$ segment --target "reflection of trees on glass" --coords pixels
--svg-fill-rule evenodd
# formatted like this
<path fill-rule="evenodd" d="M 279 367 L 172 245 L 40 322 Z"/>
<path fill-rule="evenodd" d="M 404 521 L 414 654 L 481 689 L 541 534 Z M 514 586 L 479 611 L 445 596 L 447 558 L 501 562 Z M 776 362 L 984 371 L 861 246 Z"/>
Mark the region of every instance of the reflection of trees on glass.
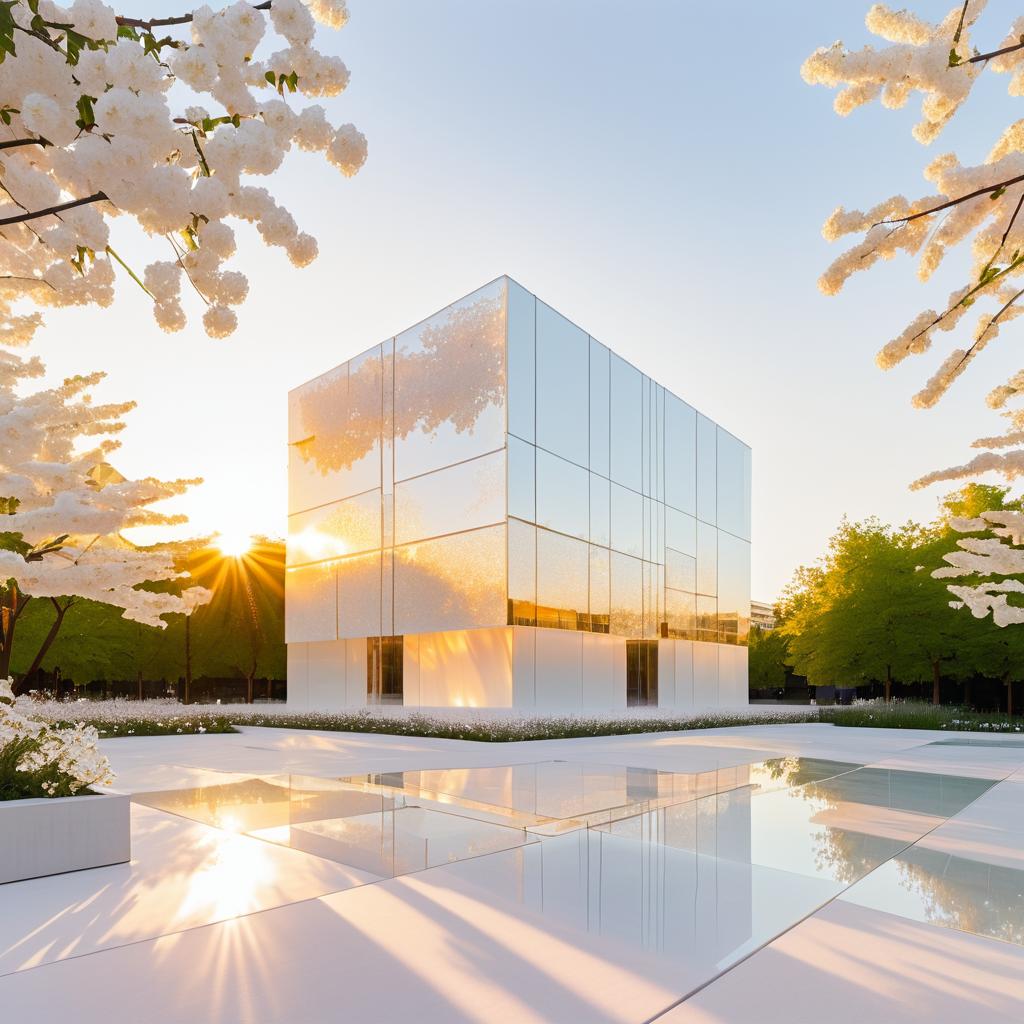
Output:
<path fill-rule="evenodd" d="M 395 548 L 394 586 L 395 590 L 395 633 L 425 632 L 457 628 L 504 625 L 506 614 L 504 567 L 505 549 L 505 528 L 498 526 Z"/>
<path fill-rule="evenodd" d="M 919 895 L 928 921 L 1018 944 L 1024 944 L 1024 871 L 951 856 L 940 851 L 914 847 L 899 856 L 898 866 L 901 885 Z"/>
<path fill-rule="evenodd" d="M 431 434 L 447 421 L 457 433 L 472 431 L 482 413 L 490 406 L 501 405 L 504 400 L 504 287 L 501 283 L 456 304 L 396 339 L 393 365 L 389 344 L 375 349 L 303 387 L 294 397 L 299 423 L 293 444 L 300 457 L 323 475 L 350 468 L 379 446 L 384 425 L 385 394 L 394 375 L 394 435 L 400 440 L 417 431 Z"/>

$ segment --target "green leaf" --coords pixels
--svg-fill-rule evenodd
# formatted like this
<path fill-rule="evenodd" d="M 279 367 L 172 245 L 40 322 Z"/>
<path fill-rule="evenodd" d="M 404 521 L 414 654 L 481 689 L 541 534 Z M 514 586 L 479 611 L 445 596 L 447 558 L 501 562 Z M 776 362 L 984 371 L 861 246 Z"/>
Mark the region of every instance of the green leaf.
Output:
<path fill-rule="evenodd" d="M 276 84 L 276 76 L 273 71 L 269 71 L 265 73 L 264 77 L 267 82 L 272 85 L 272 86 Z"/>
<path fill-rule="evenodd" d="M 995 200 L 1001 197 L 1007 191 L 1006 186 L 1001 185 L 990 194 L 990 199 Z"/>
<path fill-rule="evenodd" d="M 948 67 L 952 68 L 960 65 L 963 63 L 962 59 L 953 47 L 949 50 Z"/>
<path fill-rule="evenodd" d="M 81 129 L 87 131 L 94 127 L 96 123 L 93 107 L 93 103 L 97 101 L 96 97 L 83 94 L 76 103 L 76 106 L 80 116 L 76 123 Z"/>
<path fill-rule="evenodd" d="M 12 496 L 7 497 L 0 497 L 0 514 L 9 515 L 13 515 L 16 511 L 21 502 L 19 498 Z"/>

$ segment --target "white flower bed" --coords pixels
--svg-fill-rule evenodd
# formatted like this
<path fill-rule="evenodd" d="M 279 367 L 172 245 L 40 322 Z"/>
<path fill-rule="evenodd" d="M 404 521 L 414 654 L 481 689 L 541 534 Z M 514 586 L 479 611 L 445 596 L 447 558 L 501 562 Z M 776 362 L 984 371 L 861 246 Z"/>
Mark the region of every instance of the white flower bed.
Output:
<path fill-rule="evenodd" d="M 94 727 L 81 723 L 57 729 L 34 713 L 45 706 L 25 699 L 15 700 L 12 689 L 12 679 L 0 680 L 0 799 L 38 796 L 43 797 L 73 796 L 93 785 L 109 784 L 113 779 L 108 759 L 98 748 L 99 735 Z"/>

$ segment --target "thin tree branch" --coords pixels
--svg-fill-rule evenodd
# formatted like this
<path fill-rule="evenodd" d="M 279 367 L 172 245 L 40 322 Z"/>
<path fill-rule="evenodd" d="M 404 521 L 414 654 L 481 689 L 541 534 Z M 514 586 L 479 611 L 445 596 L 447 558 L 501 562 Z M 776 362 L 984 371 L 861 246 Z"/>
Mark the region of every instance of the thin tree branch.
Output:
<path fill-rule="evenodd" d="M 20 223 L 56 214 L 85 205 L 102 201 L 109 201 L 105 193 L 101 191 L 90 196 L 74 200 L 37 211 L 29 211 L 21 215 L 0 219 L 0 226 Z"/>
<path fill-rule="evenodd" d="M 978 63 L 988 61 L 988 60 L 1002 55 L 1024 49 L 1024 36 L 1017 44 L 1010 45 L 988 53 L 976 55 L 963 63 Z"/>
<path fill-rule="evenodd" d="M 974 351 L 991 329 L 1000 319 L 1024 294 L 1024 288 L 1012 296 L 1008 302 L 990 318 L 983 331 L 979 333 L 978 337 L 964 353 L 956 365 L 948 373 L 956 373 L 971 358 Z"/>
<path fill-rule="evenodd" d="M 43 138 L 25 138 L 0 142 L 0 150 L 11 149 L 31 145 L 37 145 L 45 147 L 52 145 L 49 141 Z"/>
<path fill-rule="evenodd" d="M 936 213 L 977 197 L 995 192 L 1001 188 L 1005 189 L 1010 186 L 1024 181 L 1024 174 L 983 187 L 965 195 L 945 202 L 929 209 L 904 217 L 895 218 L 881 221 L 872 226 L 908 223 L 926 216 Z"/>
<path fill-rule="evenodd" d="M 193 19 L 193 13 L 184 15 L 160 18 L 144 19 L 139 19 L 121 16 L 117 16 L 116 20 L 119 26 L 139 28 L 150 32 L 154 27 L 176 26 L 191 23 Z M 272 0 L 264 0 L 264 2 L 253 5 L 253 9 L 262 11 L 271 9 Z"/>
<path fill-rule="evenodd" d="M 1006 242 L 1015 221 L 1024 203 L 1024 193 L 1023 191 L 1016 207 L 1002 236 L 999 245 L 983 269 L 981 277 L 984 277 L 995 261 Z"/>

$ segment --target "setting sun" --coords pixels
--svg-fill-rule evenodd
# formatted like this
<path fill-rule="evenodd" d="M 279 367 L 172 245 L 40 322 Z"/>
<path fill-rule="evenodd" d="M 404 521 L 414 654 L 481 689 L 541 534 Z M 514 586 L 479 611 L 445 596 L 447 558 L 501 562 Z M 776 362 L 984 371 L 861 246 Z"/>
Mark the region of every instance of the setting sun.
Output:
<path fill-rule="evenodd" d="M 240 557 L 249 552 L 252 546 L 252 534 L 230 531 L 219 533 L 216 538 L 216 547 L 225 557 Z"/>

